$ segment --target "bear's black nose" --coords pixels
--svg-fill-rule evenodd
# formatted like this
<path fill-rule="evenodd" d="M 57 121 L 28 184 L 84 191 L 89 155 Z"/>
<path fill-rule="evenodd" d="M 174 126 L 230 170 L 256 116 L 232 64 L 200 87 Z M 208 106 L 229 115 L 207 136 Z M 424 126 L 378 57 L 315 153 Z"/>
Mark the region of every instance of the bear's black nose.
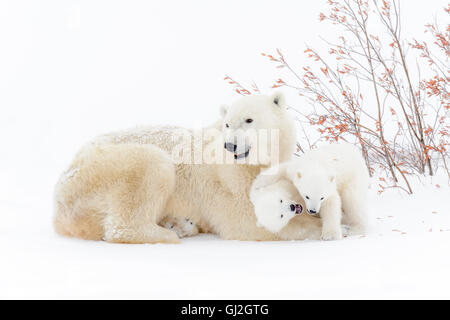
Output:
<path fill-rule="evenodd" d="M 290 206 L 290 210 L 293 211 L 297 210 L 296 209 L 295 205 L 291 204 Z"/>
<path fill-rule="evenodd" d="M 224 146 L 225 149 L 230 152 L 235 152 L 237 148 L 237 147 L 238 146 L 233 143 L 225 143 Z"/>
<path fill-rule="evenodd" d="M 315 210 L 308 210 L 311 214 L 315 214 L 318 212 Z"/>

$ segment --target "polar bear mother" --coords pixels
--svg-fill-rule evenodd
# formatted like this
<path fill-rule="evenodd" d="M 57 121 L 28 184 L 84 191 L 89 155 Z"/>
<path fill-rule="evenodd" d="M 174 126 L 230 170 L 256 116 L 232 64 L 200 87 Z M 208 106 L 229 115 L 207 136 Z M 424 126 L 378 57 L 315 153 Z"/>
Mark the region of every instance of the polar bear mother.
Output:
<path fill-rule="evenodd" d="M 243 97 L 230 106 L 221 108 L 222 118 L 210 127 L 200 130 L 208 134 L 199 134 L 195 131 L 176 127 L 152 127 L 108 134 L 97 138 L 80 150 L 70 166 L 60 177 L 55 190 L 55 208 L 54 227 L 59 234 L 87 239 L 123 243 L 177 243 L 178 239 L 176 233 L 159 225 L 164 218 L 189 218 L 197 224 L 202 232 L 214 233 L 224 239 L 247 240 L 320 239 L 321 229 L 321 220 L 302 215 L 292 220 L 277 236 L 256 225 L 256 218 L 249 197 L 249 190 L 254 179 L 262 170 L 270 165 L 274 154 L 259 155 L 262 143 L 260 136 L 250 135 L 251 130 L 276 130 L 278 139 L 271 140 L 268 152 L 276 152 L 277 161 L 284 162 L 291 158 L 295 145 L 295 126 L 287 111 L 285 101 L 281 94 L 277 93 L 271 96 L 259 96 Z M 192 137 L 191 146 L 201 146 L 203 150 L 216 150 L 219 145 L 224 154 L 212 152 L 212 162 L 175 161 L 174 155 L 185 137 Z M 193 147 L 181 157 L 194 156 L 197 148 Z M 223 157 L 228 159 L 231 155 L 232 162 L 223 163 Z"/>

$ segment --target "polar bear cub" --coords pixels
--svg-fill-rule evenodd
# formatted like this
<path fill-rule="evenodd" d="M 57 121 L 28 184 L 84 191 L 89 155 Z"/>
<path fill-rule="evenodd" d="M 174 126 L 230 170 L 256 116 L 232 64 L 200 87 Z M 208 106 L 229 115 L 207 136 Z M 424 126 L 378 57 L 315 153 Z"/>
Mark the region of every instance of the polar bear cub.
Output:
<path fill-rule="evenodd" d="M 304 199 L 307 211 L 313 215 L 320 214 L 322 221 L 322 240 L 336 240 L 342 238 L 341 222 L 349 226 L 349 234 L 362 234 L 366 231 L 367 225 L 366 202 L 369 180 L 368 169 L 360 152 L 355 146 L 348 144 L 334 144 L 309 151 L 302 156 L 287 163 L 286 168 L 287 176 L 291 178 L 298 191 Z"/>
<path fill-rule="evenodd" d="M 301 214 L 303 210 L 302 206 L 293 200 L 296 192 L 295 188 L 290 181 L 284 180 L 279 180 L 273 183 L 266 185 L 262 185 L 260 177 L 265 178 L 261 175 L 255 179 L 250 192 L 250 200 L 254 206 L 254 210 L 257 218 L 257 225 L 265 228 L 272 233 L 277 233 L 283 229 L 289 222 L 293 218 L 297 215 Z"/>

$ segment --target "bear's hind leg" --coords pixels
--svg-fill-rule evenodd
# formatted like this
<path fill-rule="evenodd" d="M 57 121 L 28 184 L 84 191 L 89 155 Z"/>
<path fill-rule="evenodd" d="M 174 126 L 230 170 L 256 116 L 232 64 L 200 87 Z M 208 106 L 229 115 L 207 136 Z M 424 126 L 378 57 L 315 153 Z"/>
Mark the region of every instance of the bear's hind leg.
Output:
<path fill-rule="evenodd" d="M 159 226 L 154 223 L 144 221 L 134 218 L 133 221 L 124 221 L 120 215 L 109 215 L 105 218 L 104 227 L 104 240 L 108 242 L 117 243 L 130 243 L 134 244 L 143 243 L 179 243 L 179 239 L 176 233 L 172 231 Z"/>
<path fill-rule="evenodd" d="M 124 180 L 120 181 L 107 192 L 109 199 L 110 208 L 104 220 L 104 240 L 109 242 L 126 243 L 179 243 L 179 239 L 176 233 L 172 231 L 157 225 L 157 223 L 161 218 L 166 205 L 174 190 L 175 184 L 175 170 L 173 164 L 163 159 L 145 159 L 145 169 L 130 172 Z"/>
<path fill-rule="evenodd" d="M 126 199 L 126 196 L 133 197 L 129 194 L 122 195 L 110 211 L 105 217 L 103 222 L 104 230 L 104 240 L 109 242 L 118 243 L 179 243 L 179 238 L 175 232 L 157 225 L 158 216 L 164 207 L 164 194 L 154 194 L 158 197 L 162 197 L 154 201 L 150 201 L 139 207 L 134 206 L 140 202 L 135 199 Z"/>

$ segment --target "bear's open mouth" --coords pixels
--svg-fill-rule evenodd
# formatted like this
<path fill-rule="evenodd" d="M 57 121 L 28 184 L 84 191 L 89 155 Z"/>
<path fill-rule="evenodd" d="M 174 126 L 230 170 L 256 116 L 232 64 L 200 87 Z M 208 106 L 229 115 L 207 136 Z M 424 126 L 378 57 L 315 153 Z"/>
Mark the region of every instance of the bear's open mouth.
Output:
<path fill-rule="evenodd" d="M 302 205 L 298 204 L 296 204 L 295 207 L 295 214 L 301 214 L 303 210 L 303 209 Z"/>
<path fill-rule="evenodd" d="M 245 153 L 239 154 L 234 153 L 236 154 L 234 154 L 234 158 L 237 160 L 239 159 L 248 157 L 250 150 L 250 146 L 249 149 L 247 149 Z"/>

